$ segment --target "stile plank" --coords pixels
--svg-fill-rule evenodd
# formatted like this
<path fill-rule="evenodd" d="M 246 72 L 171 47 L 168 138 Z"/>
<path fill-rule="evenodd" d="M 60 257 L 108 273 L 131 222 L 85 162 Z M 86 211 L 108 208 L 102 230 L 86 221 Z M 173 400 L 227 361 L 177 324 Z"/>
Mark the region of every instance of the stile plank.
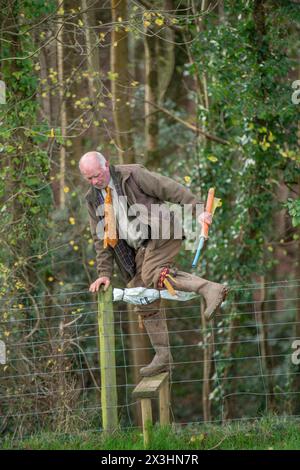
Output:
<path fill-rule="evenodd" d="M 144 377 L 141 381 L 135 388 L 132 394 L 135 399 L 150 398 L 155 398 L 158 396 L 159 390 L 168 379 L 169 377 L 169 372 L 164 372 L 151 377 Z"/>

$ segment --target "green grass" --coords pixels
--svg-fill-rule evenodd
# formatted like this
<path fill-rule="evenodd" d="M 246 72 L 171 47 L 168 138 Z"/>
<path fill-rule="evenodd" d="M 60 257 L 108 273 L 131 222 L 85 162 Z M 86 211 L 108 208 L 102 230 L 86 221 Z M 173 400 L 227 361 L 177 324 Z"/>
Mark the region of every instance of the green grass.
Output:
<path fill-rule="evenodd" d="M 209 450 L 213 449 L 240 450 L 285 450 L 300 449 L 300 422 L 286 418 L 269 417 L 253 422 L 240 422 L 224 425 L 191 425 L 183 427 L 177 427 L 173 426 L 162 428 L 156 425 L 150 430 L 151 436 L 151 444 L 148 450 Z M 7 437 L 2 442 L 1 449 L 60 450 L 133 450 L 144 449 L 142 432 L 135 430 L 128 430 L 127 432 L 117 431 L 110 436 L 94 432 L 83 432 L 72 435 L 58 435 L 54 433 L 43 433 L 18 441 L 12 441 Z"/>

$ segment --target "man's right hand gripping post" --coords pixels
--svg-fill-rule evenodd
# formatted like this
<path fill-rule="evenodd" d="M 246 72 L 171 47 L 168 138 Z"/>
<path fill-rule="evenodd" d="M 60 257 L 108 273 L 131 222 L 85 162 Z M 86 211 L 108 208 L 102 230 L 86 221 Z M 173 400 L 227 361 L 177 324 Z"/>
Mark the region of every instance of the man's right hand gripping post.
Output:
<path fill-rule="evenodd" d="M 108 277 L 102 276 L 104 277 L 100 277 L 90 285 L 89 290 L 90 292 L 94 292 L 98 291 L 101 286 L 104 285 L 104 290 L 105 292 L 108 288 L 110 284 L 110 280 Z"/>

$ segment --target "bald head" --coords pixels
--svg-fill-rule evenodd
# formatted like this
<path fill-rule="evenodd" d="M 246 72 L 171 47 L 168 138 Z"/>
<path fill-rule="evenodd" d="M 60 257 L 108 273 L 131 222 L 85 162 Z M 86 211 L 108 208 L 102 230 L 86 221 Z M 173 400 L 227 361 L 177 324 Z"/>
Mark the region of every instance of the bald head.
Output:
<path fill-rule="evenodd" d="M 92 152 L 88 152 L 81 157 L 79 161 L 79 166 L 80 170 L 86 166 L 95 165 L 99 164 L 101 167 L 105 167 L 105 165 L 107 161 L 104 156 L 100 153 L 95 151 L 90 151 Z"/>
<path fill-rule="evenodd" d="M 105 188 L 108 184 L 110 179 L 109 164 L 105 158 L 100 152 L 92 151 L 87 153 L 82 156 L 79 162 L 79 168 L 82 175 L 88 182 L 97 188 L 101 189 Z"/>

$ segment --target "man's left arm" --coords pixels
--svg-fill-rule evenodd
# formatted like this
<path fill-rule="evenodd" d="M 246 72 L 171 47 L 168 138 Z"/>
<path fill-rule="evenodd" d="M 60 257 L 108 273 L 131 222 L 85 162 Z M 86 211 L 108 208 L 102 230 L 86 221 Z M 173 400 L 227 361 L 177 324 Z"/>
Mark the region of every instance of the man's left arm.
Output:
<path fill-rule="evenodd" d="M 196 208 L 198 204 L 203 207 L 203 211 L 198 218 L 199 224 L 207 223 L 209 226 L 212 222 L 212 215 L 204 209 L 205 205 L 203 201 L 198 200 L 188 188 L 170 178 L 148 170 L 143 165 L 139 165 L 135 175 L 135 181 L 143 192 L 162 201 L 166 201 L 183 205 L 188 204 L 192 204 L 192 212 L 195 217 L 197 214 Z"/>
<path fill-rule="evenodd" d="M 148 170 L 144 167 L 140 165 L 138 170 L 135 175 L 135 181 L 143 192 L 162 201 L 166 201 L 183 205 L 184 204 L 192 204 L 194 211 L 197 204 L 204 204 L 202 201 L 198 200 L 188 188 L 170 178 Z"/>

